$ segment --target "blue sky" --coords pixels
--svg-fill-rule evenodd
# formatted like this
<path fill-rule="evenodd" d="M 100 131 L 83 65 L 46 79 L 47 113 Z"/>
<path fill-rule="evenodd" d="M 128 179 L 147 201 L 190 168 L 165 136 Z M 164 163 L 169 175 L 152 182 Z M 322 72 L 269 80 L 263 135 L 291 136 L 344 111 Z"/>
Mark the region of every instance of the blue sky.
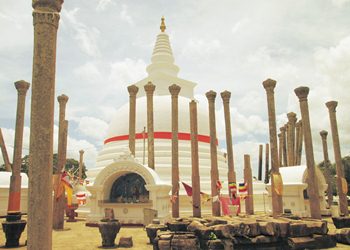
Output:
<path fill-rule="evenodd" d="M 160 17 L 164 15 L 176 63 L 180 68 L 179 76 L 198 83 L 195 93 L 197 99 L 205 101 L 204 93 L 211 89 L 220 92 L 226 89 L 232 92 L 231 111 L 236 162 L 241 163 L 245 152 L 251 154 L 253 168 L 257 165 L 258 144 L 268 141 L 266 98 L 261 82 L 267 78 L 277 79 L 276 98 L 277 118 L 279 126 L 286 122 L 286 113 L 292 111 L 299 115 L 298 101 L 293 91 L 297 87 L 303 85 L 311 87 L 309 102 L 316 162 L 322 161 L 320 130 L 330 130 L 327 110 L 324 103 L 333 99 L 339 102 L 337 116 L 343 155 L 348 155 L 350 147 L 350 100 L 347 95 L 350 79 L 350 0 L 252 1 L 205 1 L 160 1 L 66 0 L 63 6 L 58 34 L 56 84 L 56 96 L 64 93 L 70 97 L 67 107 L 69 127 L 68 156 L 78 158 L 80 148 L 86 151 L 85 160 L 88 167 L 93 167 L 96 155 L 101 146 L 109 123 L 117 109 L 129 99 L 125 87 L 145 77 L 156 37 L 159 31 Z M 1 95 L 0 122 L 11 156 L 15 123 L 16 93 L 13 82 L 22 79 L 31 83 L 33 31 L 30 0 L 0 1 L 0 91 Z M 30 92 L 28 92 L 25 127 L 24 154 L 28 153 Z M 219 138 L 224 139 L 224 122 L 220 118 L 217 122 Z M 58 104 L 56 105 L 55 130 L 57 135 Z M 222 107 L 217 103 L 217 116 L 223 115 Z M 329 152 L 332 153 L 331 139 L 329 135 Z"/>

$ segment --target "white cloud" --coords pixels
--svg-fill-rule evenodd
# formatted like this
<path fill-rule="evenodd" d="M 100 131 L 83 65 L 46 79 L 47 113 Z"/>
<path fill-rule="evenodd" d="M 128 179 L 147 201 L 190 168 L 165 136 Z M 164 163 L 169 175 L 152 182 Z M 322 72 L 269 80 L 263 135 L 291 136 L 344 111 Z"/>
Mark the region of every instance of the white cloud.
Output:
<path fill-rule="evenodd" d="M 122 11 L 121 9 L 120 16 L 121 20 L 126 22 L 130 24 L 131 26 L 134 23 L 132 18 L 128 13 L 128 8 L 126 4 L 123 4 L 122 7 Z"/>
<path fill-rule="evenodd" d="M 233 34 L 235 34 L 239 32 L 240 29 L 241 31 L 242 27 L 244 27 L 249 21 L 250 20 L 246 18 L 241 20 L 240 20 L 237 22 L 236 22 L 231 31 L 232 31 Z"/>
<path fill-rule="evenodd" d="M 103 76 L 102 75 L 95 62 L 86 62 L 86 63 L 73 70 L 76 75 L 80 78 L 95 84 L 101 80 Z"/>
<path fill-rule="evenodd" d="M 107 131 L 108 125 L 106 122 L 100 119 L 92 117 L 80 117 L 78 120 L 79 123 L 78 126 L 79 131 L 85 135 L 85 136 L 93 139 L 99 142 L 102 142 Z"/>
<path fill-rule="evenodd" d="M 196 57 L 207 57 L 207 56 L 215 54 L 222 51 L 221 50 L 222 46 L 220 41 L 217 39 L 207 40 L 200 38 L 189 38 L 187 42 L 182 50 L 181 54 L 187 57 L 195 56 Z"/>
<path fill-rule="evenodd" d="M 332 0 L 332 3 L 337 7 L 342 7 L 350 2 L 350 0 Z"/>
<path fill-rule="evenodd" d="M 111 0 L 99 0 L 98 3 L 98 4 L 96 8 L 97 11 L 104 11 L 107 7 L 108 5 L 113 4 L 113 1 Z"/>
<path fill-rule="evenodd" d="M 65 9 L 62 10 L 62 15 L 64 19 L 64 20 L 68 20 L 69 24 L 69 28 L 70 26 L 74 31 L 74 38 L 78 43 L 79 48 L 86 54 L 89 56 L 96 57 L 100 55 L 100 50 L 98 46 L 98 42 L 100 34 L 100 30 L 97 28 L 92 26 L 88 26 L 78 20 L 77 15 L 79 11 L 79 8 L 74 8 L 74 9 L 70 11 Z"/>

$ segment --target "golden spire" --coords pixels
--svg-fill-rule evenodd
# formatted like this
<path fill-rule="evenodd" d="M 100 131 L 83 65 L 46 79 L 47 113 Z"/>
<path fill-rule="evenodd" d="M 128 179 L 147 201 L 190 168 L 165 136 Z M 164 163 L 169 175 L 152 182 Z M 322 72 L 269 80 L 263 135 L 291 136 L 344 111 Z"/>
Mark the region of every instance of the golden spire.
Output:
<path fill-rule="evenodd" d="M 166 27 L 164 20 L 165 20 L 164 15 L 161 19 L 161 22 L 160 29 L 163 33 L 165 31 Z"/>

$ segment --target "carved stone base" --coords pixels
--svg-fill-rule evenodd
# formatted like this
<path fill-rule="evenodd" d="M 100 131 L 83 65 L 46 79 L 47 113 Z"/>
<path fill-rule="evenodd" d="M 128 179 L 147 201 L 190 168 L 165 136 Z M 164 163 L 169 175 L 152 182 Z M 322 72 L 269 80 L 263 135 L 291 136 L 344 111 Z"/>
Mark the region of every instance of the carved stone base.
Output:
<path fill-rule="evenodd" d="M 118 232 L 119 232 L 121 225 L 118 220 L 109 220 L 111 221 L 104 222 L 100 222 L 98 225 L 99 229 L 102 239 L 102 247 L 114 247 L 115 245 L 115 240 Z"/>
<path fill-rule="evenodd" d="M 8 220 L 2 223 L 2 227 L 5 234 L 6 240 L 5 247 L 18 247 L 19 245 L 19 240 L 23 231 L 24 231 L 26 225 L 26 221 L 24 220 L 20 220 L 21 216 L 17 215 L 18 216 L 9 216 L 11 217 L 6 219 Z M 14 218 L 19 219 L 17 220 L 13 220 Z"/>

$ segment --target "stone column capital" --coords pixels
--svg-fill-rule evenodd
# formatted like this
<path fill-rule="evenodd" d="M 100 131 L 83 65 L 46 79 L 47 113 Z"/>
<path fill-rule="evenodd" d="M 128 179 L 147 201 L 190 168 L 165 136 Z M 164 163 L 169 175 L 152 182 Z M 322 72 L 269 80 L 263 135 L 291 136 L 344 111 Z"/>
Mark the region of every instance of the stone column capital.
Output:
<path fill-rule="evenodd" d="M 298 120 L 300 121 L 296 122 L 296 127 L 298 128 L 302 126 L 302 120 Z"/>
<path fill-rule="evenodd" d="M 66 104 L 69 98 L 69 97 L 63 94 L 59 96 L 58 95 L 57 99 L 60 105 L 62 105 Z"/>
<path fill-rule="evenodd" d="M 265 89 L 267 93 L 273 93 L 275 87 L 277 82 L 275 80 L 271 79 L 266 79 L 268 80 L 263 81 L 263 86 Z"/>
<path fill-rule="evenodd" d="M 84 150 L 80 150 L 79 153 L 81 155 L 85 154 L 84 153 Z"/>
<path fill-rule="evenodd" d="M 322 140 L 326 140 L 328 133 L 327 131 L 323 130 L 321 132 L 320 130 L 320 135 L 322 139 Z"/>
<path fill-rule="evenodd" d="M 58 28 L 60 17 L 59 13 L 54 11 L 44 11 L 36 9 L 33 12 L 33 24 L 34 26 L 40 23 L 43 23 L 51 25 L 58 29 Z"/>
<path fill-rule="evenodd" d="M 19 80 L 21 81 L 16 81 L 14 84 L 16 89 L 17 89 L 19 95 L 26 95 L 27 90 L 29 89 L 30 85 L 29 83 L 23 80 Z"/>
<path fill-rule="evenodd" d="M 295 93 L 299 99 L 300 103 L 302 101 L 307 101 L 307 99 L 309 92 L 309 88 L 304 86 L 300 86 L 302 87 L 299 87 L 295 89 L 294 90 Z"/>
<path fill-rule="evenodd" d="M 179 85 L 173 84 L 170 86 L 169 85 L 169 89 L 168 87 L 170 94 L 171 92 L 172 97 L 177 97 L 181 89 L 181 87 Z"/>
<path fill-rule="evenodd" d="M 336 108 L 338 104 L 338 102 L 336 101 L 330 101 L 326 103 L 326 105 L 330 112 L 336 112 Z"/>
<path fill-rule="evenodd" d="M 43 11 L 60 12 L 62 7 L 64 0 L 32 0 L 32 7 L 35 9 Z"/>
<path fill-rule="evenodd" d="M 139 88 L 135 85 L 131 85 L 127 87 L 127 89 L 129 93 L 130 97 L 135 97 L 137 95 Z"/>
<path fill-rule="evenodd" d="M 287 113 L 288 122 L 293 123 L 291 124 L 295 124 L 297 120 L 296 115 L 296 113 L 292 112 L 288 112 L 290 113 Z"/>
<path fill-rule="evenodd" d="M 222 92 L 221 91 L 221 96 L 224 103 L 229 103 L 231 96 L 231 92 L 226 90 Z"/>
<path fill-rule="evenodd" d="M 287 127 L 284 126 L 280 127 L 280 131 L 281 133 L 285 133 L 286 132 L 286 128 Z"/>
<path fill-rule="evenodd" d="M 148 82 L 144 87 L 144 89 L 147 95 L 153 95 L 154 92 L 156 87 L 153 83 L 152 85 L 152 82 Z"/>
<path fill-rule="evenodd" d="M 206 93 L 206 98 L 207 96 L 208 101 L 213 101 L 211 102 L 215 101 L 216 95 L 217 95 L 215 91 L 211 90 Z"/>

